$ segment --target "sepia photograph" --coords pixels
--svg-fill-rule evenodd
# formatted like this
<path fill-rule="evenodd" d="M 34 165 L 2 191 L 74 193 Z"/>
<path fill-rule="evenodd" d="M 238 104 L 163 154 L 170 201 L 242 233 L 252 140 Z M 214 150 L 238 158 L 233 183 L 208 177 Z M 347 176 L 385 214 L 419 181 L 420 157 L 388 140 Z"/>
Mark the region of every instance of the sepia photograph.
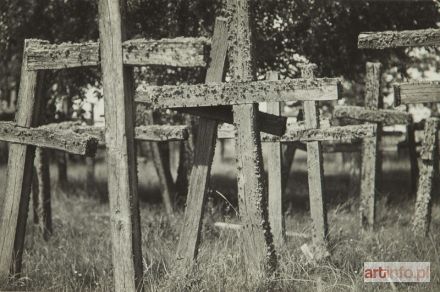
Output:
<path fill-rule="evenodd" d="M 440 291 L 440 0 L 0 0 L 0 291 L 64 291 L 241 292 Z"/>

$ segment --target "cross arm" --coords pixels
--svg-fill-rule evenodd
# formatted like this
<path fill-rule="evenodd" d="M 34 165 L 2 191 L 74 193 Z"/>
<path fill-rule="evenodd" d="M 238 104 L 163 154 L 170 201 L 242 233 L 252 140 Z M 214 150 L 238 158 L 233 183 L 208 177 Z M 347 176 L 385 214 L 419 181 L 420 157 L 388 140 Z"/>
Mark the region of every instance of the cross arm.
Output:
<path fill-rule="evenodd" d="M 393 48 L 404 47 L 427 46 L 436 46 L 440 45 L 440 29 L 423 29 L 421 30 L 391 31 L 377 32 L 365 32 L 360 34 L 358 38 L 358 48 L 363 49 L 378 49 Z"/>
<path fill-rule="evenodd" d="M 338 118 L 345 118 L 367 122 L 376 123 L 381 123 L 386 126 L 389 125 L 395 125 L 402 124 L 406 125 L 412 122 L 412 116 L 408 113 L 395 110 L 367 109 L 363 107 L 355 106 L 338 106 L 334 108 L 333 117 Z"/>
<path fill-rule="evenodd" d="M 188 127 L 184 125 L 146 125 L 144 126 L 137 126 L 135 129 L 135 139 L 142 141 L 159 142 L 180 141 L 187 140 L 189 135 Z M 78 134 L 84 134 L 92 136 L 98 139 L 99 143 L 104 144 L 105 142 L 105 131 L 104 127 L 82 125 L 77 122 L 64 122 L 60 123 L 56 123 L 47 125 L 39 128 L 48 129 L 59 129 L 71 131 Z"/>
<path fill-rule="evenodd" d="M 355 125 L 331 127 L 326 128 L 306 129 L 305 126 L 300 127 L 296 126 L 290 126 L 284 135 L 280 137 L 268 134 L 261 134 L 261 142 L 303 142 L 326 141 L 353 141 L 362 139 L 366 137 L 372 137 L 376 134 L 377 126 L 373 124 L 365 124 L 363 125 Z M 221 139 L 231 139 L 235 137 L 235 129 L 231 129 L 230 127 L 219 127 L 218 136 Z"/>
<path fill-rule="evenodd" d="M 205 38 L 192 38 L 178 37 L 180 38 L 155 40 L 139 39 L 125 41 L 123 44 L 123 64 L 137 66 L 158 65 L 174 67 L 202 67 L 206 66 L 205 50 L 210 41 Z M 30 46 L 26 48 L 27 66 L 27 70 L 48 70 L 81 67 L 96 66 L 100 64 L 100 51 L 98 42 L 72 43 L 52 44 L 45 41 L 41 42 L 32 42 Z"/>
<path fill-rule="evenodd" d="M 415 82 L 401 83 L 394 85 L 395 105 L 398 106 L 402 104 L 427 103 L 436 103 L 440 102 L 440 81 L 430 81 L 426 82 Z"/>
<path fill-rule="evenodd" d="M 23 127 L 11 122 L 0 122 L 0 140 L 6 142 L 22 144 L 65 151 L 69 153 L 83 155 L 91 156 L 95 155 L 97 149 L 98 141 L 97 139 L 88 135 L 83 135 L 60 129 L 60 130 L 39 128 L 31 128 Z"/>
<path fill-rule="evenodd" d="M 312 100 L 337 100 L 339 96 L 340 86 L 340 80 L 337 78 L 310 79 L 297 79 L 278 81 L 256 81 L 225 83 L 199 84 L 195 85 L 167 86 L 142 86 L 137 89 L 136 94 L 136 102 L 145 103 L 154 108 L 170 108 L 193 107 L 248 104 L 263 102 L 299 101 Z"/>

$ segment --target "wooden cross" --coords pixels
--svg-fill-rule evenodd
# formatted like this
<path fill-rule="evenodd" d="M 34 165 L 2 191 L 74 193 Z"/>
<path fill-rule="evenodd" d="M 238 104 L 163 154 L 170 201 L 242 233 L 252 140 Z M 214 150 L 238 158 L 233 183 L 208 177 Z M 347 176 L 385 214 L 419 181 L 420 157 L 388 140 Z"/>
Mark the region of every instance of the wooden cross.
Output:
<path fill-rule="evenodd" d="M 38 118 L 41 114 L 42 106 L 42 95 L 37 93 L 38 79 L 43 75 L 27 69 L 26 50 L 30 45 L 40 41 L 27 40 L 25 44 L 25 48 L 21 74 L 21 78 L 18 102 L 18 109 L 15 119 L 15 123 L 5 122 L 0 123 L 0 140 L 12 143 L 9 150 L 8 171 L 6 189 L 2 206 L 0 226 L 0 280 L 5 281 L 11 271 L 15 274 L 20 272 L 23 249 L 30 189 L 32 182 L 33 160 L 36 147 L 55 149 L 83 155 L 94 155 L 97 145 L 97 140 L 86 135 L 77 134 L 67 131 L 41 129 L 35 127 L 39 123 Z"/>
<path fill-rule="evenodd" d="M 197 108 L 203 106 L 234 106 L 234 118 L 237 129 L 236 135 L 237 143 L 237 157 L 239 177 L 239 188 L 240 216 L 244 226 L 244 250 L 251 275 L 260 275 L 265 271 L 272 270 L 275 266 L 274 253 L 265 206 L 264 197 L 264 185 L 261 175 L 261 153 L 260 138 L 258 126 L 263 124 L 258 122 L 255 102 L 276 102 L 294 100 L 338 99 L 338 79 L 301 79 L 286 81 L 252 81 L 252 62 L 250 45 L 249 10 L 248 1 L 234 1 L 229 3 L 232 12 L 228 31 L 226 24 L 223 31 L 214 37 L 222 40 L 218 47 L 213 45 L 211 53 L 213 62 L 207 76 L 207 84 L 178 86 L 150 86 L 139 88 L 136 94 L 136 101 L 146 103 L 155 108 Z M 200 119 L 194 164 L 191 176 L 184 222 L 178 249 L 178 264 L 185 269 L 189 269 L 197 256 L 204 205 L 208 188 L 210 171 L 214 150 L 217 131 L 217 122 L 209 119 Z M 221 83 L 224 71 L 224 65 L 227 49 L 229 52 L 229 60 L 232 65 L 232 76 L 241 82 Z M 228 50 L 228 33 L 230 46 Z M 246 68 L 243 72 L 238 68 Z"/>
<path fill-rule="evenodd" d="M 426 122 L 421 154 L 422 164 L 420 171 L 416 202 L 416 208 L 414 218 L 413 229 L 416 234 L 425 235 L 429 232 L 431 204 L 431 194 L 434 175 L 437 169 L 436 165 L 438 162 L 438 133 L 439 121 L 435 118 L 430 118 Z M 403 47 L 430 46 L 435 46 L 440 44 L 440 29 L 427 29 L 423 30 L 400 31 L 373 32 L 359 34 L 358 47 L 368 49 L 379 49 Z M 435 102 L 440 102 L 440 82 L 406 82 L 398 84 L 394 87 L 395 93 L 395 105 L 416 103 Z"/>

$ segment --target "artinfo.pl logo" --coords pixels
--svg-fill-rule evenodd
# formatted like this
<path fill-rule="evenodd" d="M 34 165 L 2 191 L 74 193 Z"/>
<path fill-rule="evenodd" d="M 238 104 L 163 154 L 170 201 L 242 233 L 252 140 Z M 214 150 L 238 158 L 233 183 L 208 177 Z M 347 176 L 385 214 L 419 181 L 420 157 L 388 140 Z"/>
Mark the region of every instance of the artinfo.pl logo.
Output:
<path fill-rule="evenodd" d="M 363 271 L 364 282 L 430 282 L 430 262 L 365 262 L 364 265 L 364 273 Z"/>

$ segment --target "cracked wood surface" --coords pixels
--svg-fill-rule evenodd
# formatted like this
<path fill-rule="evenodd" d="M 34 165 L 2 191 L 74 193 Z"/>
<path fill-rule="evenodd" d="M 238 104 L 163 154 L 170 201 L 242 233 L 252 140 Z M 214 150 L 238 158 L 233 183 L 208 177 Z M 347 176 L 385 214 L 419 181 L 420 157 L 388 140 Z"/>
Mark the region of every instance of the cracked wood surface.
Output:
<path fill-rule="evenodd" d="M 143 66 L 152 65 L 176 67 L 202 67 L 206 66 L 205 53 L 205 47 L 209 44 L 209 40 L 205 38 L 194 38 L 178 37 L 180 38 L 155 40 L 139 39 L 129 40 L 122 43 L 123 53 L 123 61 L 125 65 Z M 81 67 L 98 66 L 101 61 L 99 42 L 49 44 L 46 40 L 44 43 L 34 43 L 26 49 L 27 57 L 27 70 L 49 70 Z"/>
<path fill-rule="evenodd" d="M 376 32 L 364 32 L 359 35 L 358 40 L 358 48 L 363 49 L 378 49 L 393 48 L 404 47 L 427 46 L 438 46 L 440 43 L 440 29 L 422 29 L 420 30 L 390 31 Z"/>
<path fill-rule="evenodd" d="M 141 236 L 137 181 L 137 165 L 134 138 L 134 123 L 135 111 L 133 103 L 133 85 L 132 68 L 124 68 L 122 43 L 125 39 L 125 22 L 126 1 L 114 0 L 99 0 L 99 27 L 102 77 L 103 81 L 104 105 L 106 121 L 106 129 L 105 138 L 106 142 L 108 185 L 110 209 L 110 227 L 112 243 L 112 250 L 113 272 L 115 291 L 132 291 L 143 290 L 143 258 L 141 248 Z"/>
<path fill-rule="evenodd" d="M 429 81 L 425 82 L 415 82 L 399 83 L 394 86 L 395 102 L 395 106 L 398 106 L 402 104 L 427 103 L 436 103 L 440 102 L 440 81 Z"/>
<path fill-rule="evenodd" d="M 324 78 L 312 80 L 302 79 L 297 79 L 277 81 L 246 81 L 223 83 L 170 86 L 141 86 L 137 88 L 135 102 L 145 103 L 154 108 L 204 107 L 207 106 L 253 104 L 251 103 L 265 102 L 296 101 L 315 100 L 337 100 L 339 96 L 340 80 L 336 78 Z"/>

